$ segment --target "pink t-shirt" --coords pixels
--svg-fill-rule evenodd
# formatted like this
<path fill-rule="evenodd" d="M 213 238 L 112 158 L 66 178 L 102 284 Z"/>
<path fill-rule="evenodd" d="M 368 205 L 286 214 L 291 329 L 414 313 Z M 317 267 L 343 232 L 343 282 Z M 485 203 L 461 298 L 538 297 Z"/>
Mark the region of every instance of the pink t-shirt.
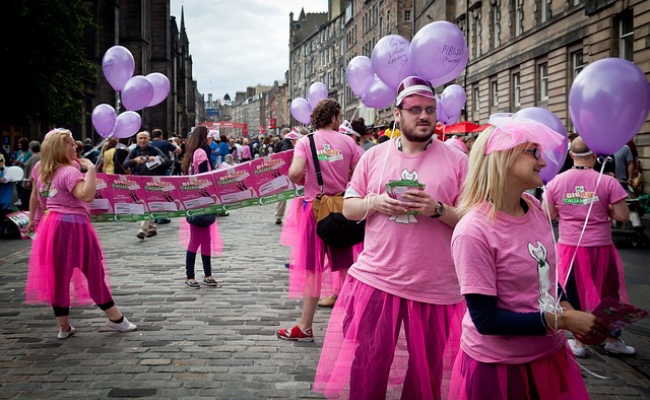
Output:
<path fill-rule="evenodd" d="M 494 221 L 489 220 L 489 207 L 485 205 L 476 207 L 466 214 L 456 226 L 452 241 L 452 250 L 462 294 L 478 294 L 497 297 L 498 308 L 515 312 L 540 312 L 540 302 L 553 298 L 555 293 L 555 253 L 551 231 L 546 215 L 533 197 L 525 194 L 532 204 L 525 216 L 517 217 L 499 212 Z M 464 317 L 462 325 L 461 348 L 472 358 L 481 362 L 515 364 L 524 363 L 553 354 L 565 345 L 566 339 L 562 331 L 546 336 L 521 336 L 483 335 L 478 332 L 468 311 Z"/>
<path fill-rule="evenodd" d="M 453 229 L 438 219 L 419 215 L 403 215 L 395 218 L 378 212 L 367 218 L 364 248 L 357 261 L 349 270 L 350 275 L 371 286 L 391 294 L 407 299 L 430 304 L 454 304 L 462 301 L 451 254 L 450 245 Z M 435 139 L 427 150 L 418 154 L 405 154 L 397 149 L 395 139 L 373 147 L 366 151 L 358 164 L 345 197 L 364 197 L 370 193 L 384 194 L 386 183 L 393 180 L 416 179 L 426 186 L 425 191 L 437 200 L 447 205 L 456 205 L 467 170 L 468 157 Z"/>
<path fill-rule="evenodd" d="M 325 194 L 331 195 L 345 191 L 350 177 L 350 172 L 360 158 L 360 154 L 356 144 L 351 138 L 334 131 L 319 130 L 313 135 L 319 159 L 319 163 L 323 178 Z M 293 157 L 301 158 L 306 161 L 305 200 L 311 201 L 320 194 L 320 189 L 317 181 L 310 144 L 309 137 L 305 136 L 297 141 Z"/>
<path fill-rule="evenodd" d="M 588 247 L 608 245 L 612 244 L 611 225 L 607 211 L 608 204 L 613 204 L 627 197 L 627 193 L 616 179 L 604 174 L 594 196 L 599 173 L 591 169 L 570 169 L 551 180 L 547 186 L 546 198 L 549 205 L 557 205 L 559 210 L 559 243 L 570 246 L 577 246 L 591 202 L 594 201 L 589 220 L 580 244 L 581 247 Z"/>
<path fill-rule="evenodd" d="M 249 160 L 252 158 L 251 155 L 250 147 L 248 145 L 244 145 L 242 146 L 241 159 Z"/>
<path fill-rule="evenodd" d="M 45 209 L 49 211 L 65 214 L 78 214 L 90 216 L 90 204 L 77 199 L 72 193 L 75 186 L 81 181 L 85 179 L 85 175 L 73 166 L 65 166 L 60 168 L 55 172 L 48 192 L 46 183 L 38 181 L 38 190 L 39 202 L 45 205 Z"/>

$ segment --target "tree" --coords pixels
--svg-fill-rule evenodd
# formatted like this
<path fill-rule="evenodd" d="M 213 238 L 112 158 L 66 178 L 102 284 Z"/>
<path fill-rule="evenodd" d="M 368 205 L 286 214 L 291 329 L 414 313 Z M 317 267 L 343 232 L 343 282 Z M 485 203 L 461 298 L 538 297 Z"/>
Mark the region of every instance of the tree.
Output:
<path fill-rule="evenodd" d="M 2 91 L 0 106 L 0 122 L 4 124 L 23 125 L 29 121 L 39 121 L 44 125 L 71 126 L 78 124 L 82 117 L 80 113 L 83 97 L 84 82 L 94 82 L 96 78 L 96 70 L 92 63 L 86 59 L 84 34 L 92 28 L 92 20 L 86 8 L 80 0 L 3 0 L 0 4 L 0 15 L 3 15 L 3 23 L 0 27 L 0 58 L 3 63 L 3 71 L 0 75 L 0 87 Z"/>

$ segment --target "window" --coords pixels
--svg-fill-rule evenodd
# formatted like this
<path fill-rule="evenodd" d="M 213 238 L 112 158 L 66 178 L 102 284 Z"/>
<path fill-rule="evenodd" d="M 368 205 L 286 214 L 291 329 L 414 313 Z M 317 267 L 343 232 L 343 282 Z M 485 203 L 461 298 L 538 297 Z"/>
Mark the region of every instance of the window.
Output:
<path fill-rule="evenodd" d="M 383 17 L 380 17 L 379 20 L 379 26 L 378 28 L 380 38 L 382 35 L 383 37 Z"/>
<path fill-rule="evenodd" d="M 514 16 L 513 14 L 514 22 L 514 36 L 519 37 L 523 32 L 523 9 L 522 4 L 523 0 L 512 0 L 514 3 Z"/>
<path fill-rule="evenodd" d="M 538 65 L 538 74 L 539 96 L 539 101 L 548 101 L 548 63 L 543 63 Z"/>
<path fill-rule="evenodd" d="M 571 77 L 573 82 L 578 74 L 584 67 L 584 56 L 582 50 L 580 50 L 571 53 L 571 59 L 570 59 L 572 75 Z"/>
<path fill-rule="evenodd" d="M 386 28 L 387 34 L 390 34 L 390 9 L 386 14 Z"/>
<path fill-rule="evenodd" d="M 512 98 L 514 107 L 520 107 L 521 105 L 521 98 L 520 77 L 520 73 L 517 72 L 512 75 Z"/>
<path fill-rule="evenodd" d="M 550 18 L 550 7 L 549 0 L 540 0 L 540 23 L 544 23 L 548 21 Z"/>
<path fill-rule="evenodd" d="M 634 52 L 633 48 L 634 36 L 634 29 L 633 14 L 631 13 L 626 13 L 620 16 L 618 23 L 618 34 L 619 40 L 618 44 L 619 48 L 619 57 L 632 62 L 634 61 Z"/>
<path fill-rule="evenodd" d="M 481 16 L 480 9 L 473 10 L 472 29 L 472 33 L 473 51 L 474 57 L 480 57 L 482 53 L 481 50 L 481 20 L 480 22 Z"/>
<path fill-rule="evenodd" d="M 477 87 L 475 88 L 474 89 L 474 119 L 478 121 L 480 118 L 479 119 L 480 105 L 480 95 L 479 88 Z"/>
<path fill-rule="evenodd" d="M 404 21 L 406 22 L 410 22 L 411 20 L 411 10 L 405 10 L 404 13 Z"/>
<path fill-rule="evenodd" d="M 492 42 L 491 40 L 492 48 L 497 48 L 500 44 L 500 2 L 498 1 L 491 5 L 491 25 L 490 23 L 491 34 Z"/>
<path fill-rule="evenodd" d="M 494 107 L 498 107 L 499 104 L 498 99 L 498 82 L 495 80 L 491 82 L 491 106 Z"/>

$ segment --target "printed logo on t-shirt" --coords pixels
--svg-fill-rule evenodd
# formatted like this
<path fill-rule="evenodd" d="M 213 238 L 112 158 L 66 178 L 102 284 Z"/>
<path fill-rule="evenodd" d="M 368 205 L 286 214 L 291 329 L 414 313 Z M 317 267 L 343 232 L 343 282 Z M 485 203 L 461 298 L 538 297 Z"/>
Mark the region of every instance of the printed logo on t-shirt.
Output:
<path fill-rule="evenodd" d="M 550 265 L 547 260 L 547 250 L 543 244 L 536 240 L 536 246 L 528 242 L 528 251 L 531 257 L 537 262 L 538 286 L 539 295 L 538 300 L 539 310 L 552 312 L 555 308 L 555 301 L 549 292 L 551 287 L 550 278 Z"/>
<path fill-rule="evenodd" d="M 574 193 L 566 193 L 563 199 L 563 204 L 569 204 L 580 205 L 589 204 L 592 202 L 598 202 L 599 200 L 598 196 L 596 196 L 594 192 L 585 191 L 584 186 L 576 186 Z"/>
<path fill-rule="evenodd" d="M 48 184 L 40 189 L 39 192 L 40 196 L 44 198 L 49 198 L 54 197 L 57 193 L 57 192 L 56 188 L 52 187 L 51 188 L 51 184 Z"/>
<path fill-rule="evenodd" d="M 318 160 L 321 161 L 332 162 L 344 159 L 343 156 L 339 150 L 332 148 L 330 144 L 325 143 L 322 149 L 317 150 Z"/>
<path fill-rule="evenodd" d="M 418 223 L 418 222 L 414 214 L 409 213 L 397 216 L 390 216 L 388 221 L 393 221 L 399 224 L 405 224 Z M 401 173 L 401 179 L 403 180 L 418 181 L 418 172 L 414 169 L 411 173 L 405 168 Z"/>

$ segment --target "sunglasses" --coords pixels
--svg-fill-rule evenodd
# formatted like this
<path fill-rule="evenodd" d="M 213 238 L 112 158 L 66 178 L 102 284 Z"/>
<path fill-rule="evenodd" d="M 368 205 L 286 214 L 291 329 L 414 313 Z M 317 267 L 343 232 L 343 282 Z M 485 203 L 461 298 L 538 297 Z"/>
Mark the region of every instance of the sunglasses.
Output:
<path fill-rule="evenodd" d="M 408 112 L 414 116 L 418 116 L 422 113 L 423 109 L 425 111 L 427 115 L 431 116 L 436 114 L 436 108 L 434 107 L 420 108 L 422 107 L 414 107 L 410 108 L 407 108 L 401 109 Z"/>
<path fill-rule="evenodd" d="M 529 153 L 536 159 L 534 160 L 539 160 L 541 156 L 541 150 L 540 152 L 539 148 L 531 148 L 529 149 L 525 149 L 524 152 Z"/>

